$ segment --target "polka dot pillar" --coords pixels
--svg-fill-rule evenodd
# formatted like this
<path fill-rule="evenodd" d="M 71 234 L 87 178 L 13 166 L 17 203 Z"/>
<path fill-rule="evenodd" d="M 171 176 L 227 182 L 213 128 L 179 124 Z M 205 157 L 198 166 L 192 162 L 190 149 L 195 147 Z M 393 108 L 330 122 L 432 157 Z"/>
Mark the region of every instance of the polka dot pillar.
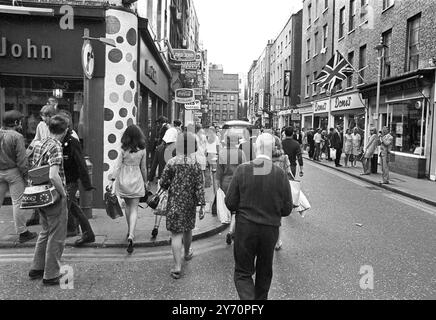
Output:
<path fill-rule="evenodd" d="M 129 125 L 136 124 L 137 102 L 137 44 L 138 40 L 137 27 L 137 19 L 132 13 L 112 9 L 106 10 L 106 37 L 112 39 L 116 42 L 116 49 L 107 45 L 106 50 L 105 104 L 104 113 L 104 162 L 103 166 L 104 172 L 104 185 L 108 184 L 108 176 L 113 170 L 120 155 L 121 141 L 122 134 Z"/>

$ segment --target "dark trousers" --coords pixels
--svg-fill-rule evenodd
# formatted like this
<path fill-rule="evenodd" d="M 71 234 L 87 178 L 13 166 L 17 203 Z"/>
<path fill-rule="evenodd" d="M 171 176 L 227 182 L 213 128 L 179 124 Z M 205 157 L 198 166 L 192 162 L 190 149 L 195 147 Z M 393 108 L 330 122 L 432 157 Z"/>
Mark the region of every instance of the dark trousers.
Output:
<path fill-rule="evenodd" d="M 82 233 L 90 237 L 95 237 L 91 226 L 87 218 L 79 205 L 75 196 L 77 192 L 78 188 L 78 182 L 72 183 L 67 184 L 68 202 L 67 200 L 68 216 L 68 231 L 70 232 L 75 231 L 77 227 L 76 220 L 79 223 Z"/>
<path fill-rule="evenodd" d="M 336 149 L 336 152 L 335 165 L 339 165 L 340 163 L 340 161 L 342 153 L 342 148 L 340 149 Z"/>
<path fill-rule="evenodd" d="M 314 160 L 319 160 L 321 155 L 321 144 L 319 143 L 315 143 L 315 148 L 314 157 L 313 155 Z"/>
<path fill-rule="evenodd" d="M 311 160 L 314 156 L 315 149 L 315 145 L 314 142 L 310 142 L 309 145 L 309 151 L 308 153 L 310 159 L 311 157 Z"/>
<path fill-rule="evenodd" d="M 267 300 L 273 273 L 273 258 L 275 245 L 278 239 L 279 227 L 268 226 L 255 224 L 242 219 L 237 213 L 236 218 L 236 224 L 234 236 L 234 249 L 235 269 L 234 278 L 236 289 L 241 300 Z M 253 281 L 253 275 L 256 273 L 255 281 Z"/>

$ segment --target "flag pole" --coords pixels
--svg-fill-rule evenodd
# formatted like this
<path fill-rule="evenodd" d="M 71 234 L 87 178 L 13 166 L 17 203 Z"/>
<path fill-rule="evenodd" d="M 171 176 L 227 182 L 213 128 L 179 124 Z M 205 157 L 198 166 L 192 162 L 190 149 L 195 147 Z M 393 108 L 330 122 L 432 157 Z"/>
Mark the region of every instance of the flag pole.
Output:
<path fill-rule="evenodd" d="M 337 50 L 336 49 L 336 53 L 340 54 L 347 63 L 347 64 L 351 66 L 351 67 L 357 74 L 364 83 L 366 82 L 364 78 L 361 76 L 359 71 L 346 59 L 344 55 L 343 55 Z M 363 70 L 362 68 L 361 70 Z"/>

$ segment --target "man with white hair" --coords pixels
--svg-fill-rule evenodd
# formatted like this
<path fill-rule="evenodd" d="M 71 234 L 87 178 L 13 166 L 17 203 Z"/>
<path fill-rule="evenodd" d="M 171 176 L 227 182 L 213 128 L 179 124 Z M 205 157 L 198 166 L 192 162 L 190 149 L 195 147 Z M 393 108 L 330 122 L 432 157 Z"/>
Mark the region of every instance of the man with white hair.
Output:
<path fill-rule="evenodd" d="M 227 192 L 225 202 L 229 210 L 236 212 L 236 226 L 234 236 L 234 248 L 235 268 L 234 279 L 237 291 L 241 300 L 267 300 L 273 272 L 272 265 L 275 245 L 277 241 L 282 217 L 290 215 L 292 208 L 292 194 L 286 173 L 277 166 L 273 165 L 271 157 L 275 139 L 271 134 L 263 133 L 256 141 L 256 159 L 250 162 L 241 164 L 236 170 Z M 256 273 L 256 278 L 253 282 L 253 274 Z"/>

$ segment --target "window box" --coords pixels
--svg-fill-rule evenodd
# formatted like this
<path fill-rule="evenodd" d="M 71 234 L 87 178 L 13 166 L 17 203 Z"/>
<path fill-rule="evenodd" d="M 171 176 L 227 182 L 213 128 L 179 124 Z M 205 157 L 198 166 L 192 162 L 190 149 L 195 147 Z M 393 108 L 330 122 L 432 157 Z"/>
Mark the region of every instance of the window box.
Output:
<path fill-rule="evenodd" d="M 393 7 L 394 7 L 395 3 L 393 3 L 393 4 L 382 11 L 382 15 L 383 14 L 387 11 Z"/>
<path fill-rule="evenodd" d="M 310 60 L 311 59 L 306 59 L 305 63 L 306 62 L 307 64 Z"/>
<path fill-rule="evenodd" d="M 311 25 L 307 25 L 309 26 L 305 29 L 308 30 L 311 28 Z"/>
<path fill-rule="evenodd" d="M 356 31 L 355 27 L 354 29 L 348 32 L 348 36 L 349 35 L 355 32 Z"/>
<path fill-rule="evenodd" d="M 319 20 L 319 17 L 315 17 L 317 18 L 312 22 L 315 23 Z"/>
<path fill-rule="evenodd" d="M 342 36 L 342 37 L 338 39 L 338 42 L 342 41 L 345 37 L 346 36 Z"/>
<path fill-rule="evenodd" d="M 328 10 L 329 8 L 328 7 L 326 8 L 322 11 L 322 14 L 325 14 Z"/>
<path fill-rule="evenodd" d="M 317 53 L 311 58 L 313 58 L 317 57 L 319 53 Z"/>

